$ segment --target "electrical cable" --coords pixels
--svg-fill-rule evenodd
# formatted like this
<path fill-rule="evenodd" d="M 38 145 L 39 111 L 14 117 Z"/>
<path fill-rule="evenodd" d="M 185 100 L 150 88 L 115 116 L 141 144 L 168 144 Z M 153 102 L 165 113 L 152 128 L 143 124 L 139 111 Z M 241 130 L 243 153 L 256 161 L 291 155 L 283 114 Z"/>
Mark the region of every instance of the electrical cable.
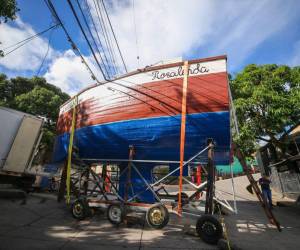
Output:
<path fill-rule="evenodd" d="M 92 79 L 97 81 L 98 84 L 101 84 L 92 70 L 88 64 L 78 48 L 72 39 L 65 27 L 58 15 L 53 4 L 52 4 L 51 0 L 44 0 L 45 3 L 54 17 L 56 19 L 63 29 L 67 37 L 68 42 L 69 41 L 74 52 L 76 51 L 79 56 L 80 56 L 82 63 L 84 63 L 86 66 L 91 75 Z"/>
<path fill-rule="evenodd" d="M 4 53 L 4 57 L 10 54 L 26 44 L 35 38 L 42 35 L 43 34 L 50 30 L 55 28 L 61 24 L 56 24 L 36 34 L 21 41 L 20 41 L 13 45 L 11 45 L 3 49 L 4 50 L 8 50 L 6 49 L 14 47 L 15 48 L 6 53 Z M 18 46 L 16 45 L 20 45 Z M 15 46 L 17 46 L 16 48 Z"/>
<path fill-rule="evenodd" d="M 85 0 L 86 7 L 88 11 L 90 19 L 91 19 L 92 23 L 98 39 L 99 44 L 102 49 L 105 59 L 105 60 L 107 63 L 108 67 L 110 67 L 110 65 L 108 61 L 107 57 L 105 53 L 104 48 L 101 41 L 98 31 L 96 27 L 96 25 L 94 21 L 93 17 L 91 13 L 90 7 L 87 0 Z M 115 74 L 117 74 L 116 67 L 117 66 L 113 65 L 113 69 Z"/>
<path fill-rule="evenodd" d="M 104 30 L 105 30 L 105 34 L 107 37 L 108 42 L 109 46 L 109 52 L 110 50 L 112 55 L 112 59 L 115 63 L 117 60 L 117 58 L 113 44 L 112 32 L 109 31 L 110 29 L 109 24 L 107 18 L 104 17 L 104 13 L 102 16 L 102 12 L 101 9 L 104 9 L 103 5 L 102 3 L 102 8 L 100 8 L 100 4 L 99 6 L 99 10 L 103 24 Z M 107 28 L 108 26 L 109 28 Z"/>
<path fill-rule="evenodd" d="M 114 51 L 109 41 L 108 42 L 107 32 L 105 26 L 105 25 L 102 14 L 101 13 L 100 7 L 98 3 L 98 1 L 96 5 L 95 0 L 93 0 L 96 12 L 103 35 L 106 46 L 106 50 L 107 50 L 109 55 L 111 64 L 113 65 L 114 69 L 116 75 L 120 73 L 116 64 L 116 60 L 115 58 Z M 86 0 L 85 0 L 86 2 L 88 1 Z M 99 12 L 98 10 L 99 7 Z M 100 17 L 101 14 L 101 19 Z M 103 25 L 102 23 L 103 21 Z"/>
<path fill-rule="evenodd" d="M 86 41 L 87 41 L 89 47 L 98 66 L 105 80 L 107 80 L 107 77 L 106 77 L 102 68 L 99 62 L 91 45 L 82 26 L 72 3 L 70 0 L 67 0 L 68 3 L 75 18 L 84 36 Z"/>
<path fill-rule="evenodd" d="M 14 47 L 19 44 L 25 42 L 30 39 L 30 40 L 50 30 L 53 28 L 55 28 L 55 27 L 60 25 L 58 24 L 54 24 L 56 25 L 53 25 L 46 29 L 38 33 L 36 33 L 36 34 L 25 39 L 14 44 L 2 49 L 2 50 L 6 50 L 10 48 Z"/>
<path fill-rule="evenodd" d="M 52 29 L 49 36 L 47 49 L 46 52 L 45 56 L 44 56 L 41 64 L 36 74 L 36 76 L 39 76 L 41 70 L 46 59 L 49 52 L 51 40 L 54 29 Z"/>
<path fill-rule="evenodd" d="M 110 58 L 110 61 L 115 62 L 116 60 L 113 48 L 112 47 L 112 43 L 110 37 L 109 37 L 107 29 L 105 23 L 104 17 L 102 14 L 101 8 L 98 0 L 95 5 L 95 0 L 94 1 L 95 8 L 98 16 L 100 26 L 105 40 L 107 50 L 108 50 Z"/>
<path fill-rule="evenodd" d="M 92 37 L 92 39 L 97 51 L 99 54 L 102 64 L 104 68 L 104 70 L 106 73 L 108 77 L 109 79 L 110 77 L 110 75 L 108 69 L 107 69 L 101 54 L 94 38 L 94 36 L 93 36 L 91 31 L 87 20 L 84 14 L 80 4 L 78 0 L 76 0 L 77 4 L 83 18 L 85 24 L 91 37 Z M 77 19 L 75 16 L 76 20 L 79 20 L 78 16 Z M 84 36 L 87 38 L 87 37 L 85 34 Z M 74 13 L 72 9 L 73 15 Z M 89 42 L 87 43 L 91 45 Z M 91 46 L 90 49 L 92 50 Z M 81 24 L 80 26 L 82 27 Z"/>
<path fill-rule="evenodd" d="M 105 11 L 105 13 L 107 17 L 107 19 L 109 23 L 111 30 L 117 46 L 118 50 L 120 54 L 120 56 L 122 60 L 126 73 L 128 73 L 128 72 L 124 59 L 119 46 L 116 36 L 111 23 L 108 13 L 103 0 L 101 0 L 103 6 Z"/>

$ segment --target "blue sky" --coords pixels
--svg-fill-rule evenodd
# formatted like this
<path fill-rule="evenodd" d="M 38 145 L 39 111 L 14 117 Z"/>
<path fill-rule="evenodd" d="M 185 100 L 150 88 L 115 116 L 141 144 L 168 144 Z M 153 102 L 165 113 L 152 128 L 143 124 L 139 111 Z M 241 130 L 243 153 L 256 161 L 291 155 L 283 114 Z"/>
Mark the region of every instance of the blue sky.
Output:
<path fill-rule="evenodd" d="M 134 8 L 132 4 L 133 0 L 123 1 L 104 0 L 107 5 L 109 14 L 127 66 L 131 70 L 155 63 L 159 61 L 181 57 L 185 59 L 199 58 L 227 54 L 230 74 L 235 74 L 242 70 L 244 66 L 250 63 L 262 64 L 273 63 L 294 66 L 300 65 L 300 1 L 296 0 L 229 0 L 225 1 L 217 0 L 167 0 L 163 1 L 155 0 L 134 0 Z M 60 87 L 65 91 L 72 94 L 94 82 L 78 57 L 74 55 L 62 29 L 58 27 L 52 34 L 47 58 L 40 72 L 40 76 L 44 76 L 50 82 Z M 16 21 L 0 24 L 0 50 L 47 28 L 53 19 L 43 0 L 17 0 L 20 10 Z M 31 77 L 37 73 L 48 47 L 49 32 L 45 34 L 0 60 L 0 72 L 5 73 L 10 77 L 21 76 Z M 71 36 L 99 78 L 101 78 L 101 74 L 97 68 L 86 43 L 77 25 L 66 0 L 54 0 L 52 1 Z M 92 7 L 93 0 L 87 0 Z M 136 60 L 138 50 L 140 60 Z M 86 0 L 79 1 L 84 5 Z M 95 10 L 91 12 L 95 16 Z"/>

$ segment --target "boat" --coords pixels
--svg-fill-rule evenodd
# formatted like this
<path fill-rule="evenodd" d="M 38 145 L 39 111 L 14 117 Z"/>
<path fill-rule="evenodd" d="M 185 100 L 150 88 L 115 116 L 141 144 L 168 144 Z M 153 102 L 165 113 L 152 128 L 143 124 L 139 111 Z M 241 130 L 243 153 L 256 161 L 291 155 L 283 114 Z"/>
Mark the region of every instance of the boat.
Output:
<path fill-rule="evenodd" d="M 74 144 L 78 149 L 80 158 L 100 163 L 109 162 L 118 163 L 120 167 L 125 167 L 129 157 L 129 148 L 134 147 L 134 159 L 138 162 L 145 179 L 151 181 L 151 170 L 157 165 L 178 165 L 180 158 L 180 137 L 182 110 L 182 103 L 184 68 L 184 62 L 177 62 L 146 67 L 127 74 L 114 80 L 95 84 L 81 91 L 73 98 L 61 106 L 57 126 L 57 136 L 55 142 L 53 162 L 62 162 L 67 158 L 74 103 L 76 98 L 76 114 L 74 140 Z M 188 60 L 188 82 L 186 102 L 186 123 L 184 161 L 188 159 L 207 146 L 207 140 L 212 139 L 215 144 L 214 163 L 222 165 L 230 164 L 230 129 L 229 90 L 227 70 L 227 57 L 223 55 L 214 57 L 192 60 Z"/>

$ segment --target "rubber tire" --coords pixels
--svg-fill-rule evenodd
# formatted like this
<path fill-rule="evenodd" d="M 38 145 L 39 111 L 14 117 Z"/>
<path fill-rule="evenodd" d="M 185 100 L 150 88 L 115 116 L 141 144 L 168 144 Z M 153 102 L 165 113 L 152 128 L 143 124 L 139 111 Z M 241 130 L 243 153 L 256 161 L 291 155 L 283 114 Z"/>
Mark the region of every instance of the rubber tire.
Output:
<path fill-rule="evenodd" d="M 78 220 L 82 220 L 89 216 L 90 214 L 90 209 L 86 200 L 82 199 L 78 199 L 72 204 L 71 208 L 71 212 L 73 217 Z M 80 209 L 80 211 L 76 211 L 76 209 Z"/>
<path fill-rule="evenodd" d="M 209 244 L 217 244 L 217 243 L 222 237 L 223 233 L 223 229 L 221 224 L 218 219 L 211 215 L 202 215 L 198 220 L 196 224 L 196 231 L 200 237 L 203 241 Z M 213 226 L 213 227 L 214 232 L 208 232 L 207 229 L 211 229 L 212 228 L 211 226 Z M 203 227 L 207 224 L 210 225 L 210 227 L 211 228 Z"/>
<path fill-rule="evenodd" d="M 169 213 L 167 209 L 164 205 L 160 204 L 156 204 L 152 206 L 147 210 L 146 217 L 147 224 L 152 228 L 157 229 L 161 229 L 165 227 L 168 224 L 169 220 Z M 151 219 L 151 213 L 156 209 L 160 209 L 163 215 L 163 221 L 159 224 L 155 224 Z"/>
<path fill-rule="evenodd" d="M 107 218 L 110 222 L 111 223 L 114 225 L 118 225 L 122 223 L 124 219 L 124 210 L 121 205 L 116 204 L 113 204 L 109 205 L 109 206 L 107 210 Z M 114 209 L 119 209 L 120 211 L 120 219 L 121 220 L 117 221 L 113 218 L 111 216 L 111 210 Z"/>

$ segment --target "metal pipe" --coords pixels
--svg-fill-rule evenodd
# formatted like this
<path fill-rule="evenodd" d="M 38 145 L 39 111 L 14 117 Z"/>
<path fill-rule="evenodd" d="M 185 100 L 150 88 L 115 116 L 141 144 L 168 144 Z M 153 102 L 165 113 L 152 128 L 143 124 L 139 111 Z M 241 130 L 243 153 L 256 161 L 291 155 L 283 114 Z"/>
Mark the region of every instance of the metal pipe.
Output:
<path fill-rule="evenodd" d="M 236 195 L 233 176 L 233 171 L 232 164 L 230 164 L 231 179 L 232 185 L 233 198 L 234 202 L 234 211 L 237 215 L 238 213 L 236 202 Z"/>
<path fill-rule="evenodd" d="M 105 159 L 87 158 L 82 158 L 83 161 L 100 162 L 129 162 L 129 160 L 127 159 Z M 131 162 L 142 163 L 157 163 L 174 164 L 178 164 L 181 162 L 177 161 L 173 161 L 155 160 L 131 160 Z M 194 162 L 191 164 L 203 164 L 207 162 L 202 161 L 204 162 Z M 184 162 L 184 165 L 188 163 L 190 162 Z"/>
<path fill-rule="evenodd" d="M 133 167 L 138 174 L 146 185 L 147 185 L 148 189 L 150 189 L 150 190 L 158 201 L 161 203 L 161 200 L 160 199 L 153 189 L 150 185 L 145 179 L 137 168 L 133 163 L 132 165 Z"/>
<path fill-rule="evenodd" d="M 183 164 L 183 168 L 185 166 L 200 155 L 201 154 L 204 152 L 209 148 L 210 148 L 210 145 L 208 146 L 204 149 L 199 152 Z M 151 187 L 155 186 L 161 182 L 165 179 L 170 176 L 174 173 L 179 170 L 180 167 L 178 167 L 167 175 L 162 178 L 156 182 L 152 184 L 151 183 Z"/>
<path fill-rule="evenodd" d="M 183 180 L 189 184 L 196 189 L 198 189 L 205 186 L 207 183 L 206 181 L 199 185 L 195 185 L 195 184 L 191 182 L 187 179 L 184 177 L 183 176 Z"/>

